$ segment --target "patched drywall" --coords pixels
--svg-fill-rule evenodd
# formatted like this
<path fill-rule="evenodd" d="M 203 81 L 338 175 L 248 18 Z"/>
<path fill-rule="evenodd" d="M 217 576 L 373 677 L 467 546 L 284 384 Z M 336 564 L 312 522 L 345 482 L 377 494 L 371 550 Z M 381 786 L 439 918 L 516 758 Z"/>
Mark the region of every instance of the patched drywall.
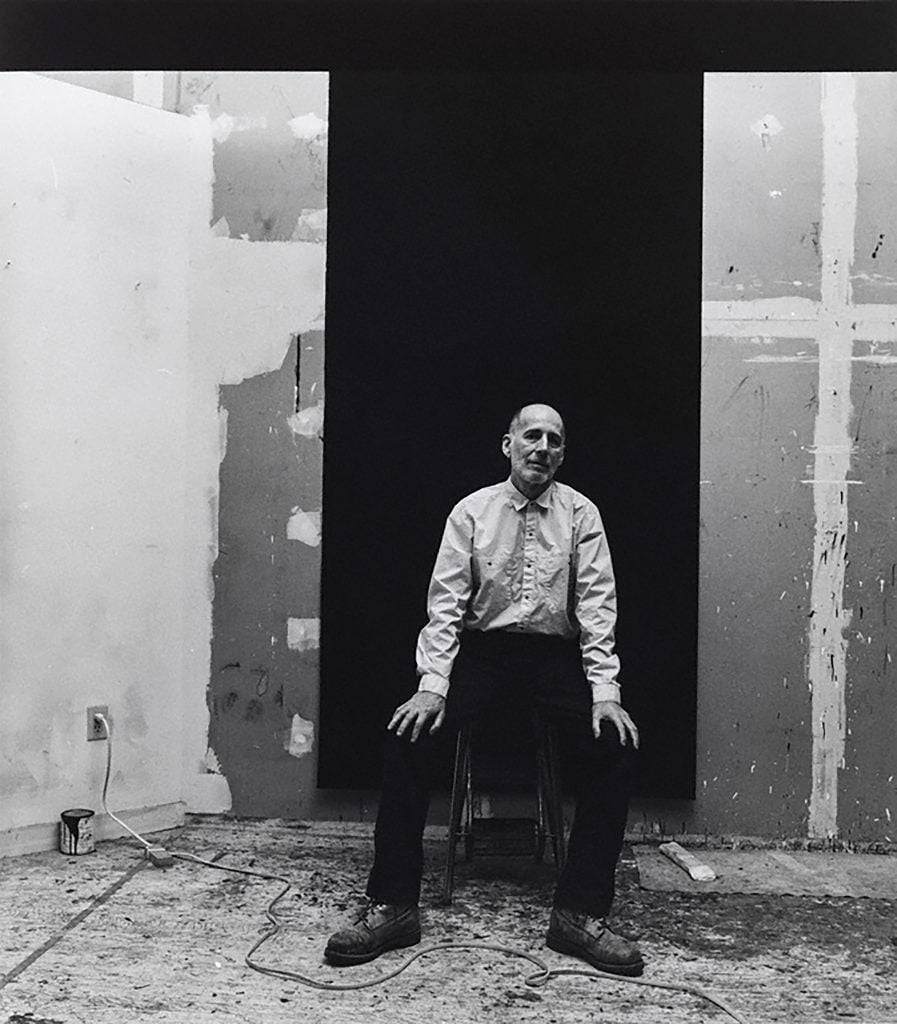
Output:
<path fill-rule="evenodd" d="M 126 78 L 85 78 L 82 85 L 4 75 L 6 136 L 16 141 L 5 164 L 0 298 L 3 303 L 3 616 L 4 707 L 1 766 L 9 826 L 46 826 L 64 806 L 96 803 L 104 749 L 81 740 L 85 705 L 108 702 L 120 730 L 112 799 L 119 807 L 160 807 L 157 828 L 176 820 L 180 809 L 278 815 L 369 817 L 366 795 L 316 791 L 321 496 L 327 75 L 165 73 L 162 102 L 181 117 L 128 102 Z M 636 803 L 631 824 L 648 830 L 800 836 L 892 844 L 895 800 L 893 645 L 897 337 L 894 156 L 895 75 L 708 75 L 707 79 L 698 776 L 697 800 Z"/>
<path fill-rule="evenodd" d="M 895 724 L 887 641 L 889 512 L 893 505 L 889 424 L 892 325 L 887 247 L 895 205 L 887 168 L 894 135 L 881 113 L 894 89 L 891 75 L 708 75 L 706 97 L 700 608 L 697 794 L 695 801 L 637 801 L 631 823 L 646 830 L 796 836 L 890 842 L 894 776 L 886 737 Z M 222 525 L 243 569 L 219 557 L 217 586 L 239 602 L 216 610 L 213 701 L 232 706 L 213 725 L 213 746 L 234 789 L 234 808 L 252 814 L 367 815 L 364 805 L 313 790 L 317 690 L 318 562 L 321 555 L 319 473 L 323 418 L 318 369 L 303 362 L 302 327 L 292 324 L 300 342 L 289 355 L 275 330 L 258 381 L 246 368 L 220 377 L 239 386 L 226 392 L 228 451 L 222 470 Z M 297 206 L 272 196 L 266 204 L 236 188 L 215 199 L 217 241 L 264 251 L 280 244 L 270 234 L 315 242 L 327 222 L 321 213 L 300 212 L 293 234 L 274 212 Z M 235 105 L 224 122 L 220 107 L 209 110 L 233 173 L 248 174 L 257 160 L 235 140 L 261 139 L 258 117 L 273 115 L 266 103 Z M 276 590 L 278 564 L 299 565 L 298 588 L 275 609 L 251 588 L 253 576 Z M 268 667 L 293 683 L 291 700 L 257 694 L 258 679 L 235 675 Z M 326 115 L 289 117 L 295 143 L 316 139 Z M 274 496 L 271 480 L 289 472 L 290 443 L 303 444 L 301 473 Z M 305 393 L 291 410 L 290 391 L 297 368 Z M 251 435 L 254 454 L 233 450 Z M 251 704 L 257 723 L 245 720 Z"/>
<path fill-rule="evenodd" d="M 700 638 L 696 809 L 704 821 L 726 823 L 718 831 L 748 834 L 804 834 L 810 771 L 810 699 L 806 678 L 806 626 L 810 609 L 808 553 L 813 543 L 812 493 L 799 483 L 806 473 L 815 410 L 816 346 L 810 339 L 758 341 L 710 336 L 706 340 L 702 395 Z M 787 362 L 767 361 L 775 356 L 794 358 Z"/>
<path fill-rule="evenodd" d="M 220 72 L 181 72 L 179 76 L 179 109 L 187 113 L 197 103 L 208 109 L 215 143 L 215 180 L 212 221 L 225 227 L 231 238 L 253 241 L 289 241 L 324 242 L 326 234 L 327 78 L 324 73 Z"/>
<path fill-rule="evenodd" d="M 294 451 L 292 471 L 301 482 L 289 510 L 308 514 L 303 536 L 314 542 L 314 514 L 320 507 L 320 448 L 323 419 L 322 336 L 324 293 L 324 216 L 303 214 L 309 238 L 259 245 L 216 228 L 213 208 L 217 125 L 208 107 L 193 103 L 180 72 L 146 80 L 116 72 L 62 82 L 43 76 L 2 76 L 5 132 L 15 152 L 4 169 L 3 348 L 4 483 L 3 684 L 15 690 L 4 699 L 2 775 L 6 780 L 8 849 L 40 848 L 53 843 L 53 826 L 65 805 L 98 806 L 105 747 L 85 740 L 85 706 L 108 703 L 116 735 L 112 804 L 155 829 L 176 823 L 185 810 L 227 811 L 234 803 L 222 756 L 210 743 L 212 610 L 220 512 L 219 471 L 232 429 L 218 389 L 277 370 L 289 355 L 289 401 L 279 426 Z M 277 741 L 284 759 L 307 765 L 314 757 L 317 673 L 310 626 L 301 653 L 288 646 L 287 618 L 311 622 L 318 613 L 313 600 L 283 609 L 279 631 L 284 649 L 310 666 L 298 675 L 308 699 L 293 700 Z M 300 106 L 283 112 L 284 131 L 300 146 L 314 145 L 319 171 L 326 141 L 326 73 L 266 77 L 264 88 Z M 246 100 L 260 80 L 221 74 Z M 317 117 L 315 137 L 289 125 L 302 112 Z M 308 377 L 297 380 L 296 338 L 302 338 Z M 257 128 L 237 112 L 230 134 Z M 283 543 L 319 556 L 320 544 L 287 541 Z M 301 584 L 314 596 L 318 583 L 316 567 Z M 160 100 L 185 116 L 142 105 Z"/>
<path fill-rule="evenodd" d="M 245 720 L 244 731 L 223 733 L 216 723 L 222 667 L 238 663 L 248 678 L 235 690 L 248 702 L 274 699 L 279 689 L 270 687 L 271 667 L 259 660 L 262 652 L 286 643 L 286 620 L 290 614 L 316 614 L 316 610 L 276 602 L 294 585 L 316 602 L 320 563 L 303 567 L 304 576 L 291 577 L 282 561 L 278 568 L 284 586 L 269 593 L 274 577 L 243 578 L 226 575 L 234 553 L 232 524 L 243 524 L 254 537 L 262 529 L 269 545 L 264 559 L 270 566 L 272 518 L 282 514 L 265 499 L 274 492 L 290 502 L 279 529 L 286 544 L 286 522 L 296 504 L 310 510 L 320 506 L 320 438 L 298 438 L 289 422 L 298 410 L 323 402 L 322 343 L 325 247 L 314 243 L 256 243 L 217 236 L 207 228 L 196 242 L 191 308 L 191 365 L 195 383 L 187 419 L 191 438 L 191 485 L 205 494 L 204 506 L 193 509 L 204 530 L 204 544 L 193 553 L 203 564 L 207 588 L 204 600 L 191 611 L 198 660 L 204 656 L 204 688 L 191 692 L 184 755 L 185 800 L 193 811 L 240 809 L 240 813 L 264 814 L 247 806 L 240 796 L 257 781 L 264 762 L 253 716 Z M 307 718 L 313 716 L 318 682 L 315 662 L 301 674 L 304 702 L 298 710 Z M 289 444 L 290 461 L 273 466 L 265 460 L 268 444 Z M 222 657 L 222 645 L 253 630 L 248 649 L 230 650 Z M 297 357 L 300 344 L 308 369 L 304 383 L 297 382 Z M 275 621 L 256 615 L 258 603 L 278 608 Z M 219 807 L 222 784 L 229 786 L 228 807 Z M 219 772 L 208 769 L 208 750 L 214 753 Z M 231 395 L 246 394 L 249 409 Z M 236 554 L 244 553 L 242 538 L 237 539 Z M 258 682 L 267 673 L 268 683 Z"/>
<path fill-rule="evenodd" d="M 302 815 L 313 797 L 318 688 L 317 633 L 307 624 L 299 644 L 294 623 L 318 623 L 321 549 L 320 520 L 324 400 L 323 347 L 326 208 L 327 74 L 320 73 L 181 72 L 179 76 L 179 109 L 208 119 L 214 147 L 214 183 L 210 224 L 197 257 L 192 313 L 193 367 L 205 386 L 191 415 L 202 444 L 194 464 L 209 494 L 208 520 L 213 532 L 206 553 L 214 611 L 207 605 L 206 633 L 211 652 L 204 716 L 193 716 L 195 745 L 185 768 L 194 780 L 192 809 L 213 810 L 204 795 L 207 779 L 195 767 L 200 746 L 214 755 L 212 774 L 228 784 L 234 812 L 252 815 Z"/>
<path fill-rule="evenodd" d="M 897 227 L 891 166 L 897 135 L 892 117 L 896 77 L 891 75 L 706 75 L 704 306 L 701 598 L 698 801 L 682 819 L 683 830 L 794 836 L 858 842 L 894 842 L 895 767 L 890 741 L 897 718 L 887 619 L 894 563 L 894 410 L 897 307 L 888 305 L 894 268 L 885 243 Z M 737 276 L 747 266 L 751 281 Z"/>
<path fill-rule="evenodd" d="M 233 811 L 247 815 L 300 816 L 307 811 L 314 788 L 314 725 L 317 720 L 320 557 L 319 515 L 299 509 L 321 510 L 321 440 L 293 432 L 289 422 L 313 388 L 320 392 L 323 334 L 317 330 L 294 338 L 279 369 L 221 388 L 221 404 L 227 411 L 228 444 L 220 469 L 219 551 L 214 570 L 215 588 L 210 692 L 211 724 L 209 740 L 233 794 Z"/>

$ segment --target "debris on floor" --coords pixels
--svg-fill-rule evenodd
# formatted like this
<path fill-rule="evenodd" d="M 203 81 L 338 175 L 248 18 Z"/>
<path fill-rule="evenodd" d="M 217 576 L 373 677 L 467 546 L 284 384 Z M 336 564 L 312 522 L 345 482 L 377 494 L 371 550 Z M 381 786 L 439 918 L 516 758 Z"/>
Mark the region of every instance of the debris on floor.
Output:
<path fill-rule="evenodd" d="M 369 1024 L 478 1024 L 488 1015 L 491 1024 L 701 1024 L 726 1020 L 725 1013 L 686 993 L 640 987 L 612 978 L 559 977 L 537 990 L 523 984 L 533 967 L 519 958 L 478 950 L 433 951 L 384 984 L 354 992 L 325 992 L 249 970 L 243 959 L 266 925 L 265 910 L 281 884 L 221 872 L 180 860 L 164 871 L 151 866 L 134 841 L 98 842 L 96 853 L 75 859 L 51 852 L 0 860 L 0 1024 L 113 1024 L 151 1020 L 156 1024 L 207 1024 L 224 1019 L 255 1024 Z M 646 962 L 645 979 L 690 985 L 715 994 L 752 1024 L 808 1024 L 855 1019 L 863 1024 L 896 1024 L 897 1014 L 897 919 L 893 884 L 886 895 L 862 896 L 755 892 L 743 880 L 754 876 L 742 860 L 741 890 L 734 889 L 732 851 L 702 850 L 700 856 L 719 876 L 700 884 L 656 850 L 626 847 L 618 871 L 618 896 L 612 924 L 639 941 Z M 303 974 L 318 982 L 377 980 L 401 965 L 414 950 L 394 950 L 369 965 L 343 970 L 327 967 L 321 955 L 328 936 L 363 898 L 372 845 L 371 825 L 202 819 L 180 830 L 151 837 L 167 848 L 290 879 L 291 889 L 275 908 L 284 928 L 258 954 L 265 964 Z M 454 904 L 439 907 L 445 830 L 427 829 L 423 942 L 487 942 L 527 951 L 557 969 L 581 964 L 546 948 L 544 941 L 555 877 L 549 856 L 541 865 L 532 857 L 483 857 L 457 866 Z M 677 888 L 658 888 L 655 860 L 676 879 Z M 853 855 L 828 853 L 860 865 Z M 878 859 L 897 867 L 897 856 Z"/>
<path fill-rule="evenodd" d="M 658 848 L 659 852 L 665 856 L 687 872 L 694 881 L 705 882 L 714 880 L 716 876 L 713 870 L 701 861 L 692 853 L 684 848 L 677 842 L 662 843 Z"/>
<path fill-rule="evenodd" d="M 701 860 L 711 873 L 710 879 L 693 881 L 694 877 L 675 868 L 659 854 L 666 852 L 662 846 L 634 845 L 641 887 L 657 892 L 713 892 L 798 895 L 820 897 L 891 898 L 897 894 L 897 855 L 795 851 L 768 849 L 744 850 L 709 849 L 701 852 Z"/>

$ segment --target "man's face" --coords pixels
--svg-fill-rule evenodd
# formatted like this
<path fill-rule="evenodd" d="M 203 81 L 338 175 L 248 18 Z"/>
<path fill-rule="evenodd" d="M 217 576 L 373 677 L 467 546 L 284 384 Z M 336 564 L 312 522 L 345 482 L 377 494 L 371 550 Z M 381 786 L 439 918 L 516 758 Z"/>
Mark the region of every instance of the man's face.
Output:
<path fill-rule="evenodd" d="M 538 405 L 524 408 L 514 429 L 503 437 L 502 450 L 511 463 L 511 480 L 520 492 L 530 497 L 536 497 L 547 488 L 564 459 L 564 427 L 558 414 L 550 407 Z"/>

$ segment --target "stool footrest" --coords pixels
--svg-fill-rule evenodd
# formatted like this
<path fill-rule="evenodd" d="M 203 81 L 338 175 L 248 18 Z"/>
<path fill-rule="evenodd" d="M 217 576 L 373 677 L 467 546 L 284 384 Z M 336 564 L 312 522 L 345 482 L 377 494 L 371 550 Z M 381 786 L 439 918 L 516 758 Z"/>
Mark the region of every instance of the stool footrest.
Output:
<path fill-rule="evenodd" d="M 538 821 L 526 818 L 481 818 L 473 817 L 472 830 L 475 856 L 532 856 L 538 840 Z"/>
<path fill-rule="evenodd" d="M 550 841 L 556 868 L 563 871 L 565 860 L 565 844 L 563 810 L 558 757 L 553 725 L 536 714 L 534 720 L 536 743 L 536 797 L 538 821 L 527 818 L 481 818 L 474 814 L 471 745 L 472 728 L 469 724 L 462 725 L 457 736 L 449 818 L 448 841 L 441 905 L 450 905 L 452 901 L 457 846 L 460 841 L 467 860 L 471 860 L 474 850 L 480 855 L 507 856 L 532 855 L 541 863 L 545 851 L 546 841 Z"/>

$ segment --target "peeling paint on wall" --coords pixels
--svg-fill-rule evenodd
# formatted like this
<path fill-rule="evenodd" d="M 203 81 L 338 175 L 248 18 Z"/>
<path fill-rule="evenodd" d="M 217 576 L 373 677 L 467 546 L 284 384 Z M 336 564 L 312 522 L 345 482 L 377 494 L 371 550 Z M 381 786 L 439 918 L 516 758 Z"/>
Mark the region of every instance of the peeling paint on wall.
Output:
<path fill-rule="evenodd" d="M 292 618 L 287 619 L 287 644 L 290 649 L 303 651 L 318 648 L 320 643 L 320 620 L 316 618 Z"/>
<path fill-rule="evenodd" d="M 287 537 L 291 540 L 296 540 L 313 547 L 318 546 L 321 542 L 321 525 L 322 515 L 321 511 L 306 512 L 294 507 L 293 512 L 287 524 Z"/>
<path fill-rule="evenodd" d="M 304 241 L 321 243 L 326 241 L 327 223 L 327 209 L 303 209 L 298 217 L 295 229 L 291 237 L 291 241 Z"/>
<path fill-rule="evenodd" d="M 324 135 L 328 129 L 327 122 L 314 113 L 310 112 L 293 118 L 288 122 L 290 130 L 296 138 L 304 141 L 309 141 Z"/>
<path fill-rule="evenodd" d="M 219 421 L 219 462 L 225 460 L 227 449 L 227 432 L 228 412 L 227 408 L 219 407 L 218 413 Z"/>
<path fill-rule="evenodd" d="M 322 247 L 312 243 L 272 242 L 264 245 L 228 238 L 209 238 L 203 262 L 198 270 L 196 305 L 197 325 L 209 347 L 208 357 L 222 384 L 232 384 L 277 369 L 282 365 L 293 336 L 307 330 L 323 317 L 324 275 L 324 253 Z"/>
<path fill-rule="evenodd" d="M 263 130 L 267 128 L 267 120 L 265 116 L 255 117 L 247 116 L 233 117 L 226 113 L 222 113 L 211 122 L 212 139 L 217 143 L 225 142 L 234 131 Z"/>
<path fill-rule="evenodd" d="M 248 436 L 243 420 L 234 428 L 233 412 L 222 398 L 220 385 L 249 381 L 249 388 L 274 372 L 284 375 L 282 423 L 294 408 L 291 381 L 295 380 L 295 363 L 283 368 L 297 333 L 323 318 L 324 247 L 307 243 L 274 243 L 263 246 L 222 236 L 221 231 L 209 226 L 208 207 L 196 210 L 200 218 L 205 217 L 205 230 L 196 232 L 192 243 L 191 308 L 190 338 L 195 389 L 188 412 L 191 436 L 206 439 L 189 450 L 192 477 L 208 494 L 202 528 L 209 540 L 205 547 L 196 546 L 196 561 L 204 560 L 209 604 L 190 608 L 196 620 L 192 628 L 209 635 L 213 654 L 209 695 L 202 694 L 203 721 L 189 717 L 191 738 L 185 744 L 185 797 L 191 809 L 210 812 L 232 809 L 243 797 L 248 783 L 234 767 L 232 739 L 236 730 L 253 728 L 265 719 L 266 701 L 282 699 L 282 686 L 275 686 L 271 695 L 261 696 L 256 692 L 260 672 L 271 674 L 273 652 L 267 630 L 267 651 L 260 642 L 232 650 L 228 641 L 223 658 L 217 656 L 217 643 L 214 633 L 216 586 L 222 566 L 234 564 L 235 542 L 220 523 L 234 512 L 232 507 L 219 513 L 220 467 L 229 463 L 235 437 L 243 447 Z M 237 685 L 218 666 L 246 659 L 246 683 Z M 202 752 L 211 744 L 221 765 L 221 774 L 207 772 L 200 753 L 191 753 L 201 743 Z M 207 650 L 196 644 L 189 655 L 198 664 L 204 654 L 206 680 L 210 675 Z M 193 118 L 209 131 L 208 114 L 202 111 Z M 212 145 L 208 141 L 209 189 L 212 177 Z M 296 446 L 291 432 L 283 431 L 290 448 Z M 285 539 L 285 519 L 275 532 Z M 224 605 L 232 620 L 241 614 Z M 243 608 L 242 615 L 254 616 L 255 609 Z M 256 743 L 247 733 L 246 743 Z M 264 515 L 257 520 L 264 529 Z M 262 619 L 254 619 L 257 631 Z"/>
<path fill-rule="evenodd" d="M 323 241 L 321 229 L 296 228 L 304 210 L 322 210 L 326 205 L 327 121 L 327 74 L 320 72 L 243 74 L 219 71 L 185 73 L 182 78 L 181 105 L 187 111 L 199 103 L 206 104 L 215 140 L 215 179 L 212 221 L 227 224 L 231 238 L 254 242 Z"/>
<path fill-rule="evenodd" d="M 320 566 L 320 476 L 323 444 L 315 438 L 297 437 L 286 425 L 298 401 L 307 401 L 312 386 L 322 384 L 323 336 L 286 331 L 286 350 L 278 367 L 220 389 L 220 402 L 227 410 L 228 446 L 219 474 L 221 490 L 220 555 L 215 564 L 213 670 L 209 696 L 213 712 L 209 739 L 233 792 L 235 814 L 302 816 L 304 804 L 313 795 L 314 758 L 299 758 L 298 733 L 290 757 L 289 742 L 294 714 L 311 721 L 317 703 Z M 245 244 L 265 254 L 273 247 Z M 278 765 L 275 779 L 269 770 L 273 759 Z"/>
<path fill-rule="evenodd" d="M 304 720 L 300 715 L 295 714 L 292 719 L 291 728 L 284 733 L 284 748 L 292 757 L 301 757 L 313 753 L 315 728 L 313 721 Z"/>
<path fill-rule="evenodd" d="M 301 410 L 289 417 L 288 423 L 294 434 L 305 437 L 322 436 L 324 417 L 324 410 L 323 403 L 319 403 Z"/>

